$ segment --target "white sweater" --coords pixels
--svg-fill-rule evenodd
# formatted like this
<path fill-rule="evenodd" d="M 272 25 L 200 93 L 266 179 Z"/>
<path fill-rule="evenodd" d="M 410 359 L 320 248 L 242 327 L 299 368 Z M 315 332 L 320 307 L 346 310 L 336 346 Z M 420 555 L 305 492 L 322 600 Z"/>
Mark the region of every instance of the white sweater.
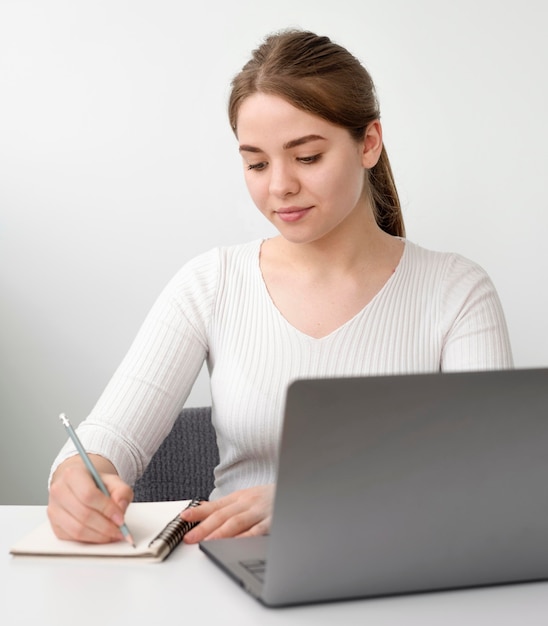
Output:
<path fill-rule="evenodd" d="M 370 303 L 353 318 L 327 336 L 316 340 L 291 326 L 272 303 L 259 268 L 260 240 L 246 244 L 212 250 L 191 260 L 170 281 L 151 310 L 130 349 L 88 418 L 77 429 L 86 450 L 108 457 L 127 484 L 133 484 L 142 473 L 183 406 L 205 359 L 211 378 L 212 418 L 217 434 L 220 456 L 212 499 L 244 487 L 274 482 L 285 392 L 289 382 L 298 378 L 512 368 L 511 348 L 501 304 L 491 280 L 482 268 L 459 255 L 428 251 L 408 241 L 396 271 Z M 75 451 L 68 442 L 56 458 L 52 470 Z"/>

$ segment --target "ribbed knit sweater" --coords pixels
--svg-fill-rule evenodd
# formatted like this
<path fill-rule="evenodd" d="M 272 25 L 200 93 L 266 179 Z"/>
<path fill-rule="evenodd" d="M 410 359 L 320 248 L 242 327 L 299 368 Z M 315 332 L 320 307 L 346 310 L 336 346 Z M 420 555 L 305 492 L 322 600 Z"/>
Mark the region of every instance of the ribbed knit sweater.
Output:
<path fill-rule="evenodd" d="M 380 291 L 356 316 L 320 340 L 306 335 L 289 324 L 271 300 L 259 267 L 260 240 L 241 245 L 214 249 L 189 261 L 167 285 L 151 310 L 127 354 L 88 418 L 77 429 L 86 450 L 108 458 L 128 485 L 135 482 L 170 429 L 187 398 L 205 359 L 210 373 L 213 423 L 216 428 L 220 457 L 212 499 L 235 490 L 274 482 L 286 389 L 291 381 L 301 378 L 512 368 L 511 348 L 502 308 L 492 281 L 481 267 L 460 255 L 428 251 L 407 240 L 398 267 Z M 56 458 L 52 470 L 75 451 L 68 442 Z"/>

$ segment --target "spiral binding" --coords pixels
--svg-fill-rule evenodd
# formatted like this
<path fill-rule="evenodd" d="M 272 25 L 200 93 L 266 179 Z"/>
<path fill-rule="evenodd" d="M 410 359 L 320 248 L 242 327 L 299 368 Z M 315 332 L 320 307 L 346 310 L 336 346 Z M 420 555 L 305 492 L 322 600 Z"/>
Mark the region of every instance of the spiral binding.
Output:
<path fill-rule="evenodd" d="M 190 522 L 183 520 L 178 514 L 174 519 L 167 524 L 162 530 L 149 544 L 149 548 L 157 541 L 162 541 L 167 545 L 170 552 L 180 543 L 186 533 L 199 523 L 197 522 Z M 193 499 L 186 508 L 190 508 L 198 506 L 203 501 L 200 499 Z"/>

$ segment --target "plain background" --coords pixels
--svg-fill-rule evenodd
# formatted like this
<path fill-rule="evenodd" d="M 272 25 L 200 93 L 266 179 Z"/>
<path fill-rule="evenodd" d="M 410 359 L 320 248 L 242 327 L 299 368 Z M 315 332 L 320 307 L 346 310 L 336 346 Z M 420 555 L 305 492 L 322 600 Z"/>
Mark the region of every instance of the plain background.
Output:
<path fill-rule="evenodd" d="M 184 262 L 206 249 L 271 235 L 273 231 L 247 198 L 235 139 L 228 126 L 225 109 L 230 80 L 268 32 L 294 25 L 328 35 L 351 50 L 369 68 L 378 88 L 387 147 L 402 198 L 408 238 L 425 247 L 460 252 L 483 265 L 494 280 L 505 308 L 517 367 L 548 366 L 546 261 L 548 136 L 547 37 L 548 5 L 543 1 L 477 0 L 382 0 L 279 0 L 267 4 L 242 0 L 189 3 L 178 0 L 0 0 L 0 504 L 41 504 L 47 501 L 46 481 L 51 461 L 66 438 L 57 414 L 65 411 L 76 425 L 89 412 L 124 354 L 159 291 Z M 209 403 L 207 379 L 203 371 L 187 404 L 196 406 Z"/>

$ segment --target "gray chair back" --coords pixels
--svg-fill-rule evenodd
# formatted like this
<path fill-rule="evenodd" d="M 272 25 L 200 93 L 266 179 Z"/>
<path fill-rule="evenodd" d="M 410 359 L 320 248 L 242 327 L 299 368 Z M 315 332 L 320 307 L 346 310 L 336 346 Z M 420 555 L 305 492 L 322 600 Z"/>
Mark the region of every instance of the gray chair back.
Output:
<path fill-rule="evenodd" d="M 162 443 L 142 476 L 134 486 L 134 501 L 149 501 L 184 500 L 196 497 L 207 499 L 214 486 L 213 470 L 219 460 L 219 456 L 215 433 L 211 420 L 211 407 L 190 407 L 182 410 L 169 434 Z"/>

